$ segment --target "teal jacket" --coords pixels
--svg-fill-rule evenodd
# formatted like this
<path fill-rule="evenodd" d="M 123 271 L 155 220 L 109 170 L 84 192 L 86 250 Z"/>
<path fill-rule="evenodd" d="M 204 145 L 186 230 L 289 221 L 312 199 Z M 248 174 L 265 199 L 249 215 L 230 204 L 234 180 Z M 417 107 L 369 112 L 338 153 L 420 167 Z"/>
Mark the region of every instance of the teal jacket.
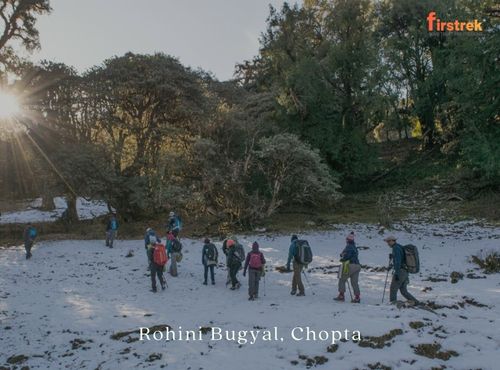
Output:
<path fill-rule="evenodd" d="M 294 259 L 297 254 L 298 250 L 297 246 L 296 241 L 294 241 L 290 244 L 288 256 L 287 265 L 286 264 L 288 271 L 290 268 L 290 264 L 292 260 L 293 259 Z"/>
<path fill-rule="evenodd" d="M 405 262 L 405 253 L 402 246 L 400 244 L 396 243 L 392 246 L 392 255 L 394 271 L 394 276 L 399 276 L 400 270 L 400 269 L 404 267 Z"/>

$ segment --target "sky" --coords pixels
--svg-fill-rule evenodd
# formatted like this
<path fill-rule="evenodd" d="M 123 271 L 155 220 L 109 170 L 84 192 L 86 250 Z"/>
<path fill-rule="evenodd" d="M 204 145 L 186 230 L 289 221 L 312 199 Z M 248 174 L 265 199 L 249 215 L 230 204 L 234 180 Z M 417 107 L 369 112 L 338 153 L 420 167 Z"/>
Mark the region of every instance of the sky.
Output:
<path fill-rule="evenodd" d="M 269 4 L 279 8 L 285 2 L 281 0 L 88 0 L 50 0 L 53 11 L 50 15 L 39 17 L 37 27 L 40 33 L 41 49 L 31 56 L 34 61 L 45 59 L 61 62 L 74 66 L 81 72 L 113 56 L 122 55 L 128 51 L 139 53 L 163 52 L 179 58 L 182 63 L 195 68 L 200 67 L 215 74 L 219 80 L 229 80 L 233 75 L 235 64 L 249 59 L 258 54 L 260 34 L 266 30 L 266 19 L 269 13 Z"/>

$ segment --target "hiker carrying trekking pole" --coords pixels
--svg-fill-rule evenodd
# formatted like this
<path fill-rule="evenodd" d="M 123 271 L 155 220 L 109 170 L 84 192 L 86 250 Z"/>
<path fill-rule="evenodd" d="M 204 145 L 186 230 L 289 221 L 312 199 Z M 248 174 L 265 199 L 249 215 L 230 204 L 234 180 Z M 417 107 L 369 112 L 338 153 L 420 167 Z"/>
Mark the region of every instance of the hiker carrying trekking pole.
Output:
<path fill-rule="evenodd" d="M 390 302 L 394 304 L 397 302 L 397 294 L 398 290 L 411 304 L 415 305 L 419 303 L 417 299 L 407 291 L 407 287 L 409 283 L 409 273 L 417 273 L 419 270 L 418 253 L 415 246 L 409 245 L 402 246 L 398 244 L 394 236 L 390 236 L 384 239 L 384 240 L 392 250 L 393 274 L 390 289 Z M 410 261 L 410 256 L 414 257 Z M 409 253 L 411 249 L 411 254 Z"/>
<path fill-rule="evenodd" d="M 340 255 L 342 264 L 339 268 L 339 284 L 338 289 L 339 293 L 335 300 L 341 302 L 345 301 L 346 282 L 347 282 L 352 303 L 360 303 L 360 291 L 358 282 L 361 269 L 358 256 L 358 251 L 354 241 L 354 232 L 351 232 L 346 238 L 346 246 Z M 348 281 L 349 279 L 351 283 L 354 291 L 354 299 Z"/>
<path fill-rule="evenodd" d="M 305 240 L 299 240 L 297 235 L 292 235 L 291 240 L 291 244 L 289 250 L 288 258 L 286 267 L 287 271 L 290 271 L 290 264 L 293 258 L 293 271 L 292 286 L 291 295 L 301 296 L 305 296 L 305 291 L 303 283 L 301 278 L 301 274 L 303 270 L 312 260 L 312 252 L 308 242 Z M 299 293 L 296 292 L 298 287 Z"/>
<path fill-rule="evenodd" d="M 259 282 L 262 275 L 263 269 L 266 262 L 263 253 L 259 251 L 259 244 L 255 241 L 252 246 L 252 250 L 247 254 L 244 267 L 243 276 L 247 276 L 246 275 L 248 269 L 249 276 L 248 285 L 249 300 L 254 300 L 258 298 L 259 286 Z"/>

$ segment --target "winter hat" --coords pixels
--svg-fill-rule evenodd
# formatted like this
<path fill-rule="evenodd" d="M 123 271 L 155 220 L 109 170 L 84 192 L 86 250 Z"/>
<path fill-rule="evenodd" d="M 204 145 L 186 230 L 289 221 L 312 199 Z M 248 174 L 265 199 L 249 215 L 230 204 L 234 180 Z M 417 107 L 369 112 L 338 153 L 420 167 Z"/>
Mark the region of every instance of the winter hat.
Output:
<path fill-rule="evenodd" d="M 204 241 L 205 244 L 209 244 L 210 243 L 210 239 L 209 238 L 205 238 Z"/>
<path fill-rule="evenodd" d="M 354 232 L 351 231 L 346 238 L 346 241 L 349 242 L 354 242 Z"/>
<path fill-rule="evenodd" d="M 175 216 L 175 214 L 172 210 L 169 214 L 170 218 L 171 217 Z"/>
<path fill-rule="evenodd" d="M 226 245 L 227 247 L 231 247 L 235 244 L 234 240 L 230 239 L 228 241 L 227 239 Z"/>
<path fill-rule="evenodd" d="M 151 226 L 150 228 L 149 226 L 146 230 L 147 234 L 148 233 L 153 230 L 152 229 Z"/>
<path fill-rule="evenodd" d="M 298 240 L 298 236 L 294 234 L 293 236 L 292 234 L 291 241 L 294 242 L 292 241 Z"/>
<path fill-rule="evenodd" d="M 384 239 L 385 242 L 391 241 L 395 241 L 397 240 L 395 236 L 391 235 Z"/>
<path fill-rule="evenodd" d="M 258 251 L 259 247 L 259 244 L 255 241 L 252 245 L 252 250 L 254 251 Z"/>

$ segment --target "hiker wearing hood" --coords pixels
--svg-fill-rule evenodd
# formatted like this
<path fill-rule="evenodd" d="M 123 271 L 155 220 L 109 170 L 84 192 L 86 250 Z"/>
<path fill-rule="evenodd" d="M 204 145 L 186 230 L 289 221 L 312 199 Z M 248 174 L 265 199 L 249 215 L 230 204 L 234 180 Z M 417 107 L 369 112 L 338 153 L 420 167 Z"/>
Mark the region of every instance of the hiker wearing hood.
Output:
<path fill-rule="evenodd" d="M 254 300 L 258 298 L 259 284 L 260 279 L 263 273 L 265 263 L 266 263 L 263 253 L 259 251 L 259 244 L 255 241 L 252 246 L 252 250 L 247 254 L 245 262 L 243 276 L 246 276 L 247 268 L 249 273 L 249 278 L 248 282 L 249 286 L 249 300 Z"/>
<path fill-rule="evenodd" d="M 291 295 L 303 296 L 305 295 L 305 291 L 301 276 L 302 271 L 303 267 L 297 260 L 298 250 L 297 244 L 298 236 L 292 234 L 288 257 L 286 269 L 290 272 L 290 264 L 293 258 L 293 271 L 292 286 Z M 297 289 L 298 288 L 299 292 L 297 295 Z"/>
<path fill-rule="evenodd" d="M 340 255 L 342 264 L 339 269 L 339 282 L 338 289 L 339 293 L 335 300 L 343 302 L 345 298 L 346 283 L 349 278 L 354 291 L 355 296 L 352 300 L 353 303 L 360 303 L 360 291 L 358 281 L 361 268 L 359 261 L 357 248 L 354 239 L 354 232 L 351 232 L 346 238 L 346 246 Z"/>

